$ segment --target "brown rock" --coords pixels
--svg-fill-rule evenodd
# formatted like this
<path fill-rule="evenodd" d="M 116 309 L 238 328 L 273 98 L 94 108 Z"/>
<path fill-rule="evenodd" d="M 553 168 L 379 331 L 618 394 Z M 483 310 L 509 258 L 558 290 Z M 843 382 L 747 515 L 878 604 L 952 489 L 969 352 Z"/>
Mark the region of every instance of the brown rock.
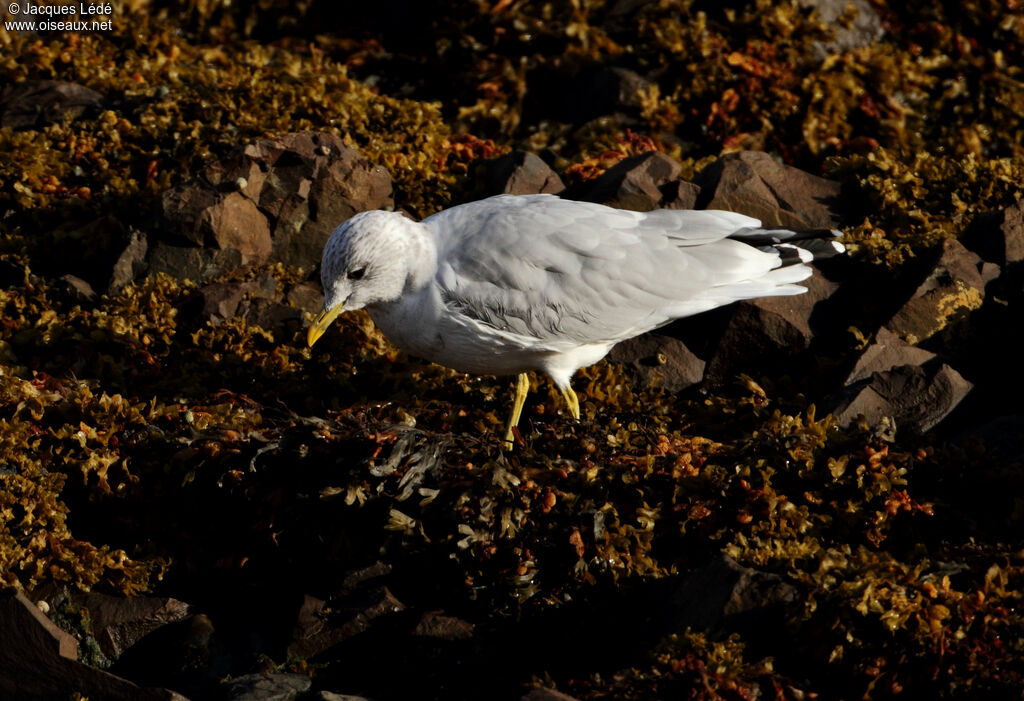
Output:
<path fill-rule="evenodd" d="M 242 255 L 237 249 L 219 250 L 189 246 L 176 246 L 158 240 L 150 249 L 149 268 L 151 273 L 163 272 L 177 279 L 183 280 L 187 279 L 197 283 L 203 283 L 228 271 L 234 270 L 242 266 Z"/>
<path fill-rule="evenodd" d="M 849 385 L 870 378 L 874 373 L 888 371 L 904 365 L 922 365 L 934 358 L 935 354 L 907 343 L 891 332 L 883 328 L 878 331 L 874 342 L 863 352 L 852 370 L 846 379 L 844 384 Z"/>
<path fill-rule="evenodd" d="M 613 348 L 608 357 L 610 361 L 623 364 L 634 382 L 643 386 L 654 387 L 661 387 L 672 393 L 678 392 L 701 381 L 706 363 L 688 349 L 683 341 L 656 332 L 652 332 L 621 342 Z"/>
<path fill-rule="evenodd" d="M 666 183 L 659 188 L 663 196 L 658 208 L 683 210 L 695 208 L 700 192 L 700 187 L 693 183 L 681 179 Z"/>
<path fill-rule="evenodd" d="M 962 240 L 965 246 L 975 252 L 985 260 L 1003 266 L 1018 266 L 1024 263 L 1024 200 L 1020 200 L 1014 205 L 1003 210 L 980 214 L 973 220 L 964 235 Z"/>
<path fill-rule="evenodd" d="M 740 213 L 760 219 L 764 224 L 801 228 L 829 228 L 841 226 L 843 218 L 839 208 L 840 185 L 778 162 L 766 153 L 746 151 L 726 154 L 702 170 L 694 180 L 701 190 L 697 207 L 704 209 L 722 209 Z"/>
<path fill-rule="evenodd" d="M 722 627 L 732 630 L 739 628 L 763 628 L 771 621 L 782 622 L 784 609 L 798 600 L 798 590 L 777 575 L 742 566 L 726 555 L 722 555 L 707 565 L 690 573 L 672 598 L 675 611 L 672 620 L 673 628 L 680 631 L 688 627 L 705 630 Z"/>
<path fill-rule="evenodd" d="M 312 688 L 312 680 L 309 675 L 299 674 L 273 673 L 258 673 L 232 678 L 222 683 L 222 698 L 228 701 L 293 701 Z"/>
<path fill-rule="evenodd" d="M 210 618 L 203 614 L 193 614 L 179 620 L 166 622 L 138 640 L 123 652 L 112 667 L 113 671 L 144 683 L 165 685 L 192 690 L 196 693 L 218 677 L 223 675 L 223 671 L 230 662 L 230 658 L 216 631 Z"/>
<path fill-rule="evenodd" d="M 441 640 L 461 640 L 473 638 L 475 625 L 464 620 L 455 617 L 443 615 L 441 611 L 432 611 L 424 614 L 413 630 L 413 635 Z"/>
<path fill-rule="evenodd" d="M 142 597 L 124 598 L 92 593 L 73 596 L 73 602 L 88 610 L 92 632 L 104 654 L 113 659 L 118 658 L 122 652 L 133 645 L 141 638 L 164 625 L 184 619 L 190 613 L 188 604 L 171 598 L 150 598 Z"/>
<path fill-rule="evenodd" d="M 712 384 L 720 384 L 743 368 L 756 367 L 767 359 L 798 353 L 808 348 L 814 336 L 810 321 L 816 305 L 831 296 L 839 285 L 827 279 L 815 268 L 812 277 L 800 283 L 808 289 L 806 293 L 789 296 L 766 297 L 739 302 L 731 307 L 725 329 L 708 361 L 703 381 Z"/>
<path fill-rule="evenodd" d="M 40 128 L 69 117 L 75 119 L 88 112 L 96 112 L 104 106 L 105 100 L 101 94 L 84 86 L 70 82 L 47 80 L 30 80 L 7 85 L 0 92 L 0 127 L 27 128 Z"/>
<path fill-rule="evenodd" d="M 587 185 L 586 189 L 578 195 L 579 199 L 602 203 L 616 208 L 637 211 L 649 211 L 659 208 L 664 196 L 659 187 L 677 180 L 682 168 L 675 160 L 663 153 L 651 151 L 627 158 L 617 163 Z"/>
<path fill-rule="evenodd" d="M 482 179 L 484 183 L 483 197 L 501 194 L 538 194 L 543 193 L 558 194 L 564 190 L 565 186 L 558 174 L 553 170 L 537 155 L 524 151 L 514 151 L 498 157 L 482 161 Z"/>
<path fill-rule="evenodd" d="M 67 274 L 60 277 L 57 281 L 55 285 L 56 290 L 66 303 L 73 305 L 86 306 L 92 305 L 95 301 L 97 296 L 91 285 L 84 280 L 74 275 Z"/>
<path fill-rule="evenodd" d="M 967 395 L 974 386 L 948 365 L 934 361 L 922 365 L 903 365 L 887 371 L 874 373 L 867 379 L 852 385 L 845 391 L 825 404 L 825 409 L 835 416 L 840 426 L 847 427 L 863 415 L 869 425 L 877 425 L 886 417 L 892 417 L 897 429 L 923 435 L 945 418 Z"/>
<path fill-rule="evenodd" d="M 204 167 L 197 180 L 164 194 L 160 207 L 159 225 L 163 240 L 154 248 L 151 258 L 152 270 L 203 281 L 238 267 L 273 262 L 310 267 L 319 262 L 324 243 L 337 226 L 356 212 L 393 206 L 391 181 L 385 169 L 372 165 L 333 134 L 303 131 L 248 145 L 227 158 Z M 169 249 L 165 246 L 204 248 L 199 255 Z M 238 251 L 238 258 L 220 256 L 213 252 Z"/>
<path fill-rule="evenodd" d="M 233 248 L 241 253 L 243 265 L 258 264 L 266 261 L 271 251 L 270 229 L 266 218 L 259 210 L 253 202 L 240 192 L 231 192 L 222 197 L 215 206 L 208 208 L 204 214 L 208 221 L 209 231 L 216 249 L 224 250 Z"/>
<path fill-rule="evenodd" d="M 222 193 L 199 186 L 186 186 L 164 193 L 161 204 L 164 221 L 176 239 L 188 244 L 220 250 L 237 250 L 241 255 L 241 265 L 258 264 L 266 261 L 271 251 L 270 229 L 266 218 L 252 201 L 239 192 Z"/>
<path fill-rule="evenodd" d="M 257 326 L 267 330 L 275 330 L 285 326 L 290 322 L 301 324 L 303 317 L 303 311 L 277 300 L 257 297 L 251 297 L 243 300 L 239 306 L 238 315 L 244 318 L 250 325 Z"/>
<path fill-rule="evenodd" d="M 140 277 L 147 269 L 146 258 L 148 250 L 148 242 L 146 236 L 140 232 L 132 231 L 128 236 L 127 243 L 115 261 L 107 289 L 107 294 L 115 294 L 125 287 L 130 282 Z"/>
<path fill-rule="evenodd" d="M 324 296 L 319 284 L 310 282 L 295 285 L 287 294 L 287 302 L 292 306 L 300 310 L 312 313 L 318 313 L 322 308 Z"/>
<path fill-rule="evenodd" d="M 77 661 L 77 641 L 55 625 L 30 601 L 22 593 L 9 589 L 0 592 L 0 668 L 0 697 L 13 699 L 24 698 L 70 698 L 75 692 L 88 697 L 116 700 L 125 699 L 187 701 L 183 696 L 169 690 L 143 688 L 127 680 Z"/>
<path fill-rule="evenodd" d="M 404 605 L 396 599 L 386 587 L 378 587 L 368 591 L 347 594 L 332 602 L 332 616 L 329 621 L 320 615 L 327 602 L 307 595 L 302 602 L 292 634 L 292 641 L 287 648 L 287 657 L 310 658 L 331 647 L 368 629 L 375 619 L 404 610 Z"/>
<path fill-rule="evenodd" d="M 988 282 L 998 276 L 998 267 L 984 262 L 956 240 L 948 239 L 943 242 L 927 276 L 910 298 L 884 326 L 909 343 L 916 344 L 932 336 L 946 327 L 959 317 L 981 307 L 985 294 L 985 287 Z"/>

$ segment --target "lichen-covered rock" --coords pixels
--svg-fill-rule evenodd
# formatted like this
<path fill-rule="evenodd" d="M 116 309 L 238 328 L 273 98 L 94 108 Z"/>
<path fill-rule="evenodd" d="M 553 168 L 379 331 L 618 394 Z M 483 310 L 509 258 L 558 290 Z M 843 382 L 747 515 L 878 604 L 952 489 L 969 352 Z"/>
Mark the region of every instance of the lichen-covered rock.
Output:
<path fill-rule="evenodd" d="M 980 308 L 984 300 L 986 284 L 999 275 L 999 267 L 985 262 L 954 239 L 946 239 L 940 246 L 926 277 L 909 299 L 884 326 L 910 344 L 916 344 L 936 334 L 967 313 Z"/>

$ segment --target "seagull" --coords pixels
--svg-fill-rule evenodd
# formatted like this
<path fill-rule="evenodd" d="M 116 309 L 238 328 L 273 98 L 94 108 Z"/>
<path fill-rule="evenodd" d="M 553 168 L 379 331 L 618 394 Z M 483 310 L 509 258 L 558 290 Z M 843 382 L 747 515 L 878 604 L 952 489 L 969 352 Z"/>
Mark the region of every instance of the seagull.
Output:
<path fill-rule="evenodd" d="M 517 375 L 513 405 L 503 443 L 510 449 L 529 389 L 528 370 L 546 374 L 559 389 L 573 418 L 579 421 L 581 405 L 569 382 L 576 371 L 599 361 L 618 343 L 679 319 L 748 298 L 801 294 L 807 289 L 797 283 L 812 275 L 808 262 L 843 252 L 836 229 L 763 228 L 761 221 L 742 214 L 716 210 L 662 210 L 635 212 L 541 194 L 537 195 L 500 195 L 446 209 L 416 223 L 400 213 L 377 210 L 356 214 L 337 227 L 324 247 L 321 268 L 325 304 L 308 330 L 307 343 L 311 348 L 341 312 L 365 309 L 388 339 L 407 353 L 469 374 Z"/>

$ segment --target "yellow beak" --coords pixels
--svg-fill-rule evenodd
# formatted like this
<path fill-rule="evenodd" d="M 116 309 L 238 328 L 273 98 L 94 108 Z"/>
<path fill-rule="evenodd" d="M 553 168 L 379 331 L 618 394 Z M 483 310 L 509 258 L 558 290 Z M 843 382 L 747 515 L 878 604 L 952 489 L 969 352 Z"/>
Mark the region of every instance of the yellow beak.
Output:
<path fill-rule="evenodd" d="M 312 347 L 343 310 L 343 304 L 339 304 L 331 309 L 326 309 L 320 312 L 313 322 L 308 331 L 307 338 L 308 347 Z"/>

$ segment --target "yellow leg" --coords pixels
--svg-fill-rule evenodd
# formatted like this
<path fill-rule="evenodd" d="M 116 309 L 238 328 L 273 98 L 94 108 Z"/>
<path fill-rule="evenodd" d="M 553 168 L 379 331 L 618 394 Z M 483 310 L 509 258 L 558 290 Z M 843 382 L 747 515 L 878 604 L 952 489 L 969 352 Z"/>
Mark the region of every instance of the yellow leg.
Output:
<path fill-rule="evenodd" d="M 580 421 L 580 407 L 578 397 L 571 387 L 567 385 L 565 388 L 561 389 L 562 394 L 565 400 L 569 410 L 572 416 L 576 421 Z"/>
<path fill-rule="evenodd" d="M 513 429 L 517 426 L 521 415 L 530 386 L 528 375 L 525 373 L 520 373 L 517 378 L 513 408 L 508 424 L 507 431 L 504 440 L 505 448 L 510 449 L 513 447 L 514 437 Z"/>

